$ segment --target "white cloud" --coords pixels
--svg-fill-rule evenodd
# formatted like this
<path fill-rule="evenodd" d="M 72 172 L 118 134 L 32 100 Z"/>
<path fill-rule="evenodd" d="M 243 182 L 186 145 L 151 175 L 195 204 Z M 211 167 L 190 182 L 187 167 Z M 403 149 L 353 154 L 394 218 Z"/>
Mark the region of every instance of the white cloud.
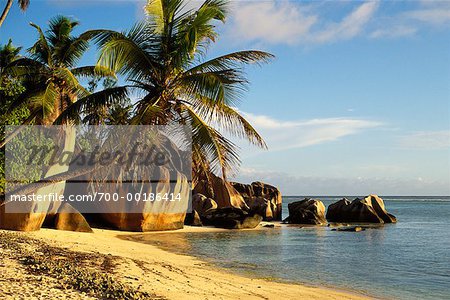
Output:
<path fill-rule="evenodd" d="M 446 5 L 441 7 L 435 8 L 423 9 L 413 10 L 405 13 L 404 16 L 411 19 L 431 24 L 432 25 L 441 25 L 445 24 L 450 23 L 450 6 Z"/>
<path fill-rule="evenodd" d="M 355 37 L 360 34 L 363 30 L 365 26 L 372 18 L 378 7 L 378 2 L 373 1 L 364 3 L 357 8 L 342 20 L 341 22 L 327 25 L 325 30 L 319 31 L 315 33 L 311 33 L 310 39 L 315 42 L 320 43 L 324 43 L 332 41 L 341 40 L 347 40 Z"/>
<path fill-rule="evenodd" d="M 290 44 L 297 43 L 301 37 L 307 35 L 312 25 L 316 23 L 318 17 L 313 15 L 307 16 L 302 13 L 298 5 L 288 2 L 277 3 L 274 1 L 268 1 L 256 2 L 246 3 L 239 3 L 235 8 L 233 12 L 233 27 L 231 32 L 234 36 L 248 40 L 261 40 L 273 44 L 277 43 L 286 44 Z"/>
<path fill-rule="evenodd" d="M 273 1 L 239 3 L 235 8 L 233 12 L 233 19 L 231 28 L 229 32 L 236 39 L 244 39 L 247 41 L 252 41 L 265 42 L 271 44 L 296 44 L 300 43 L 317 44 L 349 39 L 355 37 L 361 33 L 366 25 L 373 16 L 378 6 L 378 2 L 374 1 L 363 3 L 345 17 L 339 22 L 328 22 L 321 20 L 318 14 L 313 13 L 299 4 L 294 2 L 278 2 Z"/>
<path fill-rule="evenodd" d="M 405 148 L 426 149 L 450 149 L 450 130 L 443 130 L 439 131 L 423 131 L 417 132 L 404 136 L 400 137 L 400 146 Z"/>
<path fill-rule="evenodd" d="M 347 40 L 361 36 L 371 38 L 401 38 L 415 35 L 426 27 L 438 28 L 450 25 L 450 1 L 419 1 L 411 4 L 415 5 L 409 9 L 398 12 L 392 13 L 388 9 L 378 10 L 379 6 L 386 5 L 381 1 L 370 1 L 364 2 L 342 17 L 337 21 L 330 20 L 327 14 L 330 10 L 322 8 L 340 4 L 339 9 L 349 4 L 343 2 L 334 3 L 326 2 L 316 2 L 310 3 L 291 1 L 282 1 L 271 0 L 267 1 L 236 1 L 231 17 L 231 26 L 227 29 L 231 40 L 262 44 L 306 45 L 314 45 Z"/>
<path fill-rule="evenodd" d="M 361 119 L 349 118 L 328 118 L 294 121 L 285 121 L 277 120 L 268 116 L 251 114 L 251 113 L 242 112 L 243 116 L 252 124 L 265 139 L 268 145 L 270 151 L 276 151 L 297 148 L 301 148 L 338 140 L 338 139 L 361 132 L 361 131 L 381 126 L 382 123 L 374 121 Z"/>
<path fill-rule="evenodd" d="M 395 26 L 388 28 L 378 29 L 371 33 L 370 36 L 372 38 L 394 38 L 401 37 L 410 36 L 414 35 L 417 31 L 418 29 L 414 27 L 403 25 L 397 25 L 399 26 Z"/>

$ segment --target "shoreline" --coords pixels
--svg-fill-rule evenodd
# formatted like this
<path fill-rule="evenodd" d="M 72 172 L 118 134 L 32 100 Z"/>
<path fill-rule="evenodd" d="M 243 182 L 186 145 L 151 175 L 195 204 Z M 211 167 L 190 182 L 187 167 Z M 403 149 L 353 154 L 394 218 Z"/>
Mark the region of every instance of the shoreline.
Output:
<path fill-rule="evenodd" d="M 320 287 L 294 283 L 286 283 L 282 281 L 245 276 L 190 255 L 180 254 L 164 250 L 157 246 L 130 240 L 128 237 L 151 234 L 151 235 L 194 232 L 213 232 L 228 231 L 223 229 L 187 226 L 183 229 L 175 231 L 151 232 L 128 232 L 100 229 L 94 229 L 94 233 L 81 233 L 43 229 L 37 232 L 17 233 L 24 237 L 28 237 L 42 241 L 52 247 L 58 247 L 79 253 L 96 253 L 100 255 L 117 257 L 118 261 L 112 273 L 120 282 L 140 291 L 168 299 L 179 299 L 181 296 L 186 299 L 275 299 L 282 295 L 284 299 L 296 299 L 300 298 L 315 299 L 371 299 L 371 297 L 357 292 L 343 290 L 330 287 Z"/>

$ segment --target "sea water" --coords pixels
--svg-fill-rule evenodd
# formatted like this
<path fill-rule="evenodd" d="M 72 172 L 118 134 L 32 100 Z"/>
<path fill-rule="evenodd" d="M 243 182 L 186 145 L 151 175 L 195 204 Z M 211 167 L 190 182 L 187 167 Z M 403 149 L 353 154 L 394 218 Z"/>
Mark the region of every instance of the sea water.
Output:
<path fill-rule="evenodd" d="M 405 299 L 450 299 L 450 197 L 383 197 L 387 210 L 398 218 L 398 223 L 370 228 L 360 232 L 332 231 L 331 227 L 306 227 L 292 226 L 254 231 L 231 231 L 223 232 L 170 234 L 170 238 L 185 246 L 178 249 L 226 268 L 253 276 L 326 287 L 346 289 L 382 298 Z M 288 215 L 287 204 L 305 197 L 283 197 L 283 218 Z M 319 197 L 327 206 L 342 197 Z"/>

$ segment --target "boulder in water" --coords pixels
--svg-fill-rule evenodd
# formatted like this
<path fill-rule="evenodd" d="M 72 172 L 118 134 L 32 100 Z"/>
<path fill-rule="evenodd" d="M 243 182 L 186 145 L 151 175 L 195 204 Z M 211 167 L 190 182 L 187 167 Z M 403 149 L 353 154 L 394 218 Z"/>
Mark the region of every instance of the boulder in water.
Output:
<path fill-rule="evenodd" d="M 344 223 L 396 223 L 396 217 L 390 214 L 386 210 L 382 199 L 376 195 L 370 195 L 362 199 L 358 198 L 351 202 L 345 198 L 332 204 L 329 206 L 326 214 L 326 218 L 329 222 Z"/>
<path fill-rule="evenodd" d="M 233 207 L 228 207 L 224 208 L 220 208 L 211 210 L 202 218 L 202 222 L 206 225 L 211 225 L 219 228 L 234 229 L 242 229 L 253 228 L 257 227 L 262 220 L 262 216 L 255 214 L 251 214 L 241 209 Z"/>
<path fill-rule="evenodd" d="M 293 224 L 302 224 L 321 225 L 326 224 L 325 213 L 325 207 L 322 201 L 314 199 L 310 199 L 306 198 L 305 200 L 293 202 L 288 204 L 289 217 L 283 221 L 286 223 Z"/>
<path fill-rule="evenodd" d="M 232 186 L 241 194 L 245 202 L 251 211 L 263 216 L 264 221 L 281 220 L 282 200 L 282 196 L 280 191 L 276 187 L 260 182 L 254 182 L 251 184 L 244 184 L 240 183 L 232 182 Z"/>

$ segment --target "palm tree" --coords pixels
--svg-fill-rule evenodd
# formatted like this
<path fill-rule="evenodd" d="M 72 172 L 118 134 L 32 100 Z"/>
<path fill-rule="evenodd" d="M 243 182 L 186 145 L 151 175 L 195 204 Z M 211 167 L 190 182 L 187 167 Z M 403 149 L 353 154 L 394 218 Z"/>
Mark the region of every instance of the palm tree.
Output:
<path fill-rule="evenodd" d="M 209 46 L 218 36 L 213 21 L 225 22 L 227 1 L 221 0 L 207 0 L 196 10 L 187 10 L 183 0 L 150 0 L 145 9 L 149 17 L 144 22 L 136 24 L 130 31 L 121 33 L 109 30 L 96 30 L 86 32 L 83 36 L 87 38 L 93 38 L 99 45 L 102 51 L 97 65 L 111 69 L 124 76 L 134 89 L 141 93 L 142 98 L 135 103 L 132 124 L 166 124 L 170 122 L 177 122 L 190 125 L 192 129 L 194 178 L 203 177 L 211 172 L 221 172 L 223 179 L 239 162 L 236 146 L 218 130 L 223 130 L 235 136 L 248 139 L 251 143 L 264 148 L 266 144 L 258 133 L 239 113 L 234 107 L 248 84 L 241 65 L 254 63 L 258 64 L 266 62 L 274 56 L 261 51 L 243 51 L 231 53 L 209 60 L 204 59 Z"/>
<path fill-rule="evenodd" d="M 21 88 L 20 83 L 16 78 L 9 75 L 8 68 L 10 64 L 20 58 L 21 47 L 16 47 L 12 44 L 12 40 L 10 39 L 7 45 L 0 45 L 0 94 L 2 98 L 6 97 L 10 97 L 18 94 Z M 1 105 L 2 109 L 6 109 L 7 107 L 5 103 L 9 101 L 2 101 Z M 3 114 L 7 112 L 4 110 Z"/>
<path fill-rule="evenodd" d="M 30 57 L 26 57 L 15 60 L 10 66 L 11 72 L 16 76 L 23 79 L 26 90 L 14 103 L 12 108 L 24 104 L 28 106 L 36 124 L 52 125 L 65 109 L 81 98 L 84 105 L 91 102 L 91 99 L 101 98 L 105 101 L 110 100 L 114 97 L 122 98 L 126 92 L 125 88 L 113 88 L 92 94 L 80 84 L 79 78 L 86 78 L 98 76 L 105 77 L 115 77 L 115 73 L 106 67 L 96 66 L 89 66 L 77 67 L 77 63 L 89 46 L 89 40 L 84 36 L 73 36 L 72 32 L 79 23 L 67 17 L 59 16 L 50 21 L 49 28 L 45 34 L 38 25 L 30 24 L 37 30 L 39 37 L 36 43 L 28 50 Z"/>
<path fill-rule="evenodd" d="M 0 17 L 0 28 L 6 18 L 6 17 L 10 10 L 13 3 L 13 0 L 7 0 L 6 6 L 5 7 Z M 24 11 L 28 8 L 30 1 L 28 0 L 18 0 L 18 3 L 21 10 Z"/>

